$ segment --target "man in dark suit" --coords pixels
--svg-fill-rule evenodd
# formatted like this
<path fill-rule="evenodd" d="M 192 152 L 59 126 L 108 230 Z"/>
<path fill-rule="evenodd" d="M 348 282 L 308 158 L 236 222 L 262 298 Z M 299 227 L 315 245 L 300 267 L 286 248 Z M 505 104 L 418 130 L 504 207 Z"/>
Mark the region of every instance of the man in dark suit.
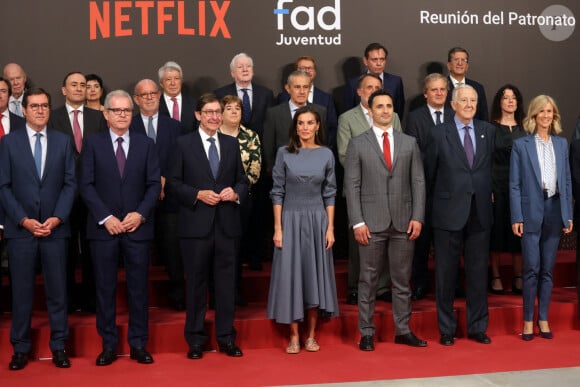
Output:
<path fill-rule="evenodd" d="M 215 332 L 220 352 L 225 352 L 228 356 L 239 357 L 243 355 L 241 349 L 235 344 L 236 332 L 233 326 L 235 306 L 236 258 L 242 233 L 239 209 L 239 203 L 247 196 L 248 184 L 241 160 L 239 145 L 237 138 L 217 133 L 222 121 L 222 105 L 215 94 L 205 94 L 200 97 L 196 106 L 196 117 L 200 122 L 199 131 L 179 138 L 169 184 L 170 193 L 175 195 L 181 206 L 179 214 L 179 234 L 187 281 L 185 336 L 189 349 L 187 356 L 191 359 L 199 359 L 203 356 L 202 350 L 208 339 L 204 329 L 208 280 L 212 267 L 215 286 Z"/>
<path fill-rule="evenodd" d="M 484 121 L 488 121 L 488 111 L 486 95 L 484 88 L 481 84 L 474 80 L 466 78 L 466 74 L 469 67 L 469 55 L 466 49 L 459 47 L 454 47 L 448 51 L 448 62 L 447 66 L 449 71 L 448 84 L 448 88 L 449 92 L 447 96 L 446 103 L 449 108 L 451 107 L 452 90 L 459 85 L 466 84 L 472 86 L 476 91 L 478 96 L 477 111 L 474 118 Z"/>
<path fill-rule="evenodd" d="M 453 122 L 445 123 L 431 131 L 425 158 L 425 167 L 429 190 L 432 195 L 432 222 L 434 238 L 436 278 L 436 296 L 440 344 L 448 346 L 453 345 L 457 324 L 453 306 L 458 271 L 457 267 L 463 252 L 466 280 L 467 326 L 469 338 L 479 343 L 488 344 L 492 342 L 486 334 L 488 322 L 487 287 L 488 258 L 490 231 L 493 219 L 492 210 L 492 188 L 491 167 L 495 133 L 493 125 L 474 119 L 478 98 L 476 90 L 468 85 L 461 85 L 453 90 L 452 104 L 455 114 Z"/>
<path fill-rule="evenodd" d="M 388 51 L 384 46 L 378 43 L 371 43 L 365 49 L 363 60 L 364 65 L 367 69 L 367 73 L 372 73 L 380 77 L 383 83 L 383 89 L 387 91 L 393 96 L 395 112 L 399 115 L 400 119 L 403 118 L 405 102 L 404 91 L 402 80 L 399 76 L 385 72 L 387 61 Z M 359 104 L 360 100 L 357 91 L 359 77 L 357 76 L 348 81 L 345 88 L 345 94 L 343 112 L 348 110 Z"/>
<path fill-rule="evenodd" d="M 161 178 L 161 194 L 158 201 L 155 213 L 155 237 L 157 244 L 157 252 L 162 256 L 169 277 L 168 302 L 173 309 L 180 311 L 185 309 L 184 286 L 184 271 L 179 246 L 177 223 L 177 215 L 179 206 L 175 199 L 168 195 L 166 189 L 166 179 L 169 175 L 170 161 L 175 150 L 176 140 L 180 133 L 180 125 L 178 121 L 163 115 L 159 114 L 160 93 L 156 83 L 149 79 L 143 79 L 136 84 L 133 98 L 135 103 L 139 108 L 140 113 L 133 117 L 130 128 L 131 133 L 144 134 L 154 140 L 160 166 Z"/>
<path fill-rule="evenodd" d="M 425 205 L 425 183 L 421 155 L 415 139 L 393 129 L 392 122 L 394 111 L 392 98 L 388 92 L 379 89 L 369 97 L 369 107 L 373 120 L 372 128 L 349 141 L 345 163 L 345 185 L 349 222 L 359 247 L 361 265 L 358 294 L 360 341 L 359 348 L 364 351 L 373 351 L 375 327 L 373 320 L 376 293 L 379 275 L 385 262 L 389 264 L 393 288 L 393 317 L 395 324 L 395 343 L 424 348 L 428 344 L 414 335 L 409 328 L 411 313 L 411 295 L 410 282 L 414 241 L 421 234 Z"/>
<path fill-rule="evenodd" d="M 415 137 L 420 148 L 423 160 L 426 154 L 428 141 L 430 136 L 430 132 L 438 124 L 453 122 L 454 112 L 451 108 L 446 108 L 445 103 L 448 90 L 447 87 L 447 78 L 441 74 L 437 73 L 433 73 L 426 76 L 423 83 L 423 90 L 426 103 L 408 114 L 405 133 L 413 137 Z M 412 297 L 413 300 L 418 300 L 425 297 L 429 288 L 429 281 L 428 260 L 432 238 L 431 215 L 431 200 L 430 193 L 427 191 L 427 197 L 425 218 L 425 222 L 421 234 L 415 243 L 415 247 L 413 259 L 413 279 L 414 289 Z"/>
<path fill-rule="evenodd" d="M 328 130 L 328 134 L 327 143 L 332 149 L 336 149 L 337 119 L 336 109 L 334 104 L 333 97 L 329 94 L 314 86 L 314 81 L 317 74 L 315 59 L 309 56 L 300 56 L 295 62 L 294 66 L 296 71 L 301 71 L 309 75 L 311 79 L 311 85 L 308 96 L 308 103 L 312 103 L 324 107 L 326 110 L 326 119 Z M 289 94 L 285 89 L 278 95 L 277 100 L 278 104 L 286 102 L 291 98 Z"/>
<path fill-rule="evenodd" d="M 133 104 L 129 94 L 121 90 L 109 92 L 105 100 L 103 113 L 110 126 L 110 130 L 93 135 L 86 140 L 82 155 L 80 184 L 80 193 L 89 210 L 87 225 L 87 237 L 90 241 L 97 291 L 97 330 L 102 339 L 102 351 L 96 359 L 96 366 L 108 366 L 117 359 L 118 333 L 115 321 L 116 309 L 117 272 L 119 256 L 123 254 L 127 281 L 129 316 L 128 341 L 131 347 L 130 358 L 142 364 L 154 363 L 151 354 L 145 349 L 148 338 L 148 282 L 149 244 L 154 234 L 154 209 L 161 191 L 159 164 L 154 142 L 146 136 L 130 134 L 129 129 L 133 108 Z"/>
<path fill-rule="evenodd" d="M 27 88 L 27 76 L 22 67 L 16 63 L 7 63 L 3 69 L 3 78 L 9 82 L 11 86 L 11 94 L 9 100 L 9 111 L 22 118 L 23 116 L 22 108 L 23 96 Z"/>
<path fill-rule="evenodd" d="M 66 136 L 47 127 L 50 114 L 50 96 L 43 89 L 31 89 L 25 93 L 22 106 L 26 122 L 26 130 L 17 130 L 2 139 L 0 146 L 0 196 L 6 212 L 5 233 L 8 244 L 12 292 L 12 322 L 10 340 L 14 347 L 14 354 L 9 365 L 9 370 L 20 370 L 26 366 L 31 345 L 31 330 L 30 326 L 35 285 L 35 266 L 38 255 L 41 260 L 46 292 L 47 306 L 51 329 L 50 347 L 53 353 L 53 363 L 60 368 L 70 368 L 70 362 L 65 351 L 65 344 L 69 333 L 66 302 L 66 264 L 67 244 L 70 233 L 68 221 L 76 190 L 75 169 L 72 144 Z"/>
<path fill-rule="evenodd" d="M 290 128 L 295 110 L 308 104 L 308 95 L 310 90 L 311 78 L 305 73 L 301 71 L 294 71 L 288 77 L 287 83 L 285 87 L 290 96 L 290 100 L 286 103 L 281 104 L 268 109 L 264 125 L 264 139 L 263 144 L 265 161 L 267 170 L 270 172 L 273 166 L 278 148 L 288 144 Z M 321 125 L 320 129 L 323 134 L 323 138 L 325 145 L 328 138 L 326 119 L 326 108 L 314 104 L 313 107 L 319 112 L 321 119 Z"/>
<path fill-rule="evenodd" d="M 158 72 L 159 82 L 163 92 L 160 101 L 159 112 L 163 115 L 173 118 L 181 123 L 181 132 L 184 134 L 197 130 L 197 123 L 194 115 L 195 101 L 190 95 L 184 92 L 182 88 L 183 84 L 183 74 L 181 66 L 175 62 L 169 61 L 159 68 Z"/>
<path fill-rule="evenodd" d="M 76 164 L 77 178 L 80 171 L 80 157 L 84 140 L 90 136 L 101 131 L 107 131 L 107 125 L 102 113 L 84 106 L 86 91 L 86 80 L 83 74 L 79 72 L 70 72 L 64 78 L 61 90 L 65 98 L 65 105 L 52 111 L 49 123 L 50 127 L 69 135 L 74 145 L 74 155 Z M 90 256 L 89 245 L 86 239 L 86 224 L 88 212 L 86 207 L 77 194 L 70 217 L 71 231 L 72 237 L 70 241 L 67 265 L 67 292 L 69 312 L 80 310 L 94 312 L 95 308 L 95 289 L 94 276 Z M 82 271 L 82 279 L 81 286 L 76 286 L 76 268 L 79 263 Z"/>
<path fill-rule="evenodd" d="M 240 53 L 234 56 L 230 64 L 230 73 L 234 82 L 215 90 L 217 97 L 221 99 L 227 95 L 232 95 L 237 96 L 242 99 L 243 105 L 249 102 L 249 107 L 243 106 L 242 116 L 242 120 L 241 124 L 257 133 L 262 141 L 263 137 L 265 115 L 268 108 L 274 105 L 274 98 L 271 90 L 256 83 L 252 82 L 254 74 L 253 65 L 253 59 L 244 53 Z M 243 101 L 245 97 L 247 102 Z"/>

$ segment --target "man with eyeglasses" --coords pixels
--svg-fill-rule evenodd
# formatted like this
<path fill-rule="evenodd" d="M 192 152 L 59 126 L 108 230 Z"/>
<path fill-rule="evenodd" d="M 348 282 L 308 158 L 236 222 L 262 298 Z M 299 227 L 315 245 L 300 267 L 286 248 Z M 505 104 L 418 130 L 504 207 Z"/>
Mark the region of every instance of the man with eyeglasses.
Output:
<path fill-rule="evenodd" d="M 388 51 L 384 46 L 378 43 L 371 43 L 365 48 L 363 62 L 367 70 L 366 73 L 371 73 L 377 75 L 382 81 L 383 85 L 383 89 L 393 96 L 394 109 L 401 120 L 403 119 L 405 100 L 402 78 L 399 76 L 385 72 L 387 64 Z M 350 79 L 346 84 L 345 88 L 343 112 L 353 108 L 360 103 L 360 98 L 357 92 L 359 75 Z"/>
<path fill-rule="evenodd" d="M 495 127 L 489 123 L 475 118 L 478 96 L 474 88 L 468 85 L 459 85 L 453 91 L 451 106 L 455 112 L 453 120 L 437 126 L 437 130 L 431 130 L 424 158 L 425 175 L 432 198 L 431 220 L 435 253 L 436 304 L 441 345 L 452 346 L 457 327 L 456 316 L 453 307 L 460 259 L 463 254 L 466 277 L 467 338 L 482 344 L 490 344 L 491 340 L 486 333 L 488 324 L 487 283 L 490 231 L 493 220 L 492 207 L 492 186 L 491 167 L 495 138 Z"/>
<path fill-rule="evenodd" d="M 459 47 L 454 47 L 449 50 L 447 67 L 449 71 L 448 82 L 449 91 L 446 100 L 446 106 L 451 109 L 451 101 L 453 89 L 460 85 L 466 84 L 472 86 L 475 90 L 478 96 L 477 111 L 475 117 L 477 120 L 488 121 L 488 112 L 487 101 L 483 85 L 474 80 L 466 78 L 466 74 L 469 67 L 469 54 L 466 49 Z"/>
<path fill-rule="evenodd" d="M 107 131 L 107 124 L 101 112 L 85 107 L 86 83 L 85 77 L 82 73 L 74 71 L 67 74 L 63 80 L 61 90 L 65 100 L 65 105 L 56 109 L 51 112 L 49 123 L 51 127 L 68 135 L 73 143 L 75 161 L 76 165 L 77 177 L 80 172 L 80 157 L 85 139 L 94 134 L 103 131 Z M 95 283 L 90 256 L 89 245 L 86 239 L 86 225 L 88 210 L 78 195 L 76 196 L 70 218 L 72 236 L 69 245 L 69 251 L 67 263 L 67 284 L 68 312 L 82 311 L 95 313 Z M 76 270 L 79 265 L 83 276 L 80 284 L 76 285 Z"/>
<path fill-rule="evenodd" d="M 169 172 L 171 158 L 175 148 L 176 139 L 180 134 L 180 123 L 172 118 L 159 114 L 160 93 L 157 85 L 152 79 L 142 79 L 135 85 L 133 99 L 139 109 L 139 113 L 133 116 L 130 127 L 130 132 L 135 134 L 146 135 L 154 141 L 160 164 L 161 180 L 161 191 L 155 212 L 155 240 L 158 247 L 157 251 L 165 265 L 169 278 L 169 286 L 167 295 L 169 306 L 178 311 L 185 311 L 184 284 L 184 273 L 177 234 L 177 215 L 179 207 L 174 198 L 167 194 L 166 182 Z"/>
<path fill-rule="evenodd" d="M 197 129 L 197 123 L 194 115 L 195 101 L 183 88 L 183 72 L 181 66 L 177 63 L 173 61 L 169 61 L 159 68 L 158 73 L 160 87 L 163 91 L 160 101 L 159 112 L 163 115 L 173 118 L 181 123 L 181 130 L 182 134 L 189 133 Z"/>
<path fill-rule="evenodd" d="M 128 341 L 130 346 L 130 358 L 141 364 L 153 364 L 153 358 L 146 348 L 148 337 L 148 289 L 149 245 L 154 236 L 154 212 L 161 190 L 161 181 L 158 157 L 153 140 L 146 136 L 129 132 L 133 109 L 133 103 L 129 94 L 122 90 L 116 90 L 109 93 L 105 100 L 103 114 L 111 129 L 86 138 L 81 160 L 80 193 L 89 210 L 87 225 L 87 238 L 90 242 L 96 283 L 97 305 L 96 316 L 97 330 L 102 339 L 102 351 L 96 359 L 96 366 L 107 366 L 116 360 L 119 337 L 116 321 L 116 296 L 118 260 L 123 255 L 127 284 L 129 314 Z"/>
<path fill-rule="evenodd" d="M 0 199 L 7 215 L 4 224 L 9 256 L 12 293 L 12 320 L 10 340 L 14 348 L 14 354 L 9 364 L 9 370 L 21 370 L 27 365 L 31 344 L 31 322 L 35 282 L 36 257 L 40 258 L 44 277 L 47 306 L 51 332 L 49 345 L 53 355 L 52 361 L 58 368 L 68 368 L 71 364 L 64 348 L 69 334 L 67 315 L 66 278 L 66 265 L 67 247 L 70 231 L 68 219 L 77 189 L 72 143 L 67 136 L 49 127 L 50 105 L 50 95 L 42 89 L 31 89 L 24 93 L 22 105 L 26 123 L 25 130 L 15 130 L 0 141 Z"/>
<path fill-rule="evenodd" d="M 200 96 L 196 106 L 196 118 L 200 122 L 199 131 L 178 138 L 172 170 L 168 183 L 169 193 L 175 196 L 180 205 L 178 220 L 181 249 L 186 275 L 186 318 L 184 332 L 189 348 L 186 356 L 190 359 L 201 359 L 208 337 L 205 331 L 206 300 L 209 276 L 212 272 L 215 285 L 215 333 L 220 352 L 232 357 L 243 357 L 241 349 L 235 344 L 236 334 L 234 326 L 236 271 L 236 258 L 242 233 L 240 211 L 240 204 L 246 197 L 248 190 L 248 181 L 243 168 L 238 139 L 218 132 L 222 122 L 222 104 L 216 95 L 210 93 Z"/>
<path fill-rule="evenodd" d="M 337 116 L 333 98 L 330 94 L 323 91 L 315 86 L 314 83 L 317 73 L 316 64 L 314 58 L 309 56 L 301 56 L 294 62 L 294 70 L 301 71 L 307 74 L 312 80 L 308 97 L 308 103 L 312 103 L 324 107 L 327 115 L 326 118 L 329 137 L 326 143 L 334 149 L 336 148 Z M 278 105 L 291 99 L 289 93 L 284 89 L 277 97 Z"/>

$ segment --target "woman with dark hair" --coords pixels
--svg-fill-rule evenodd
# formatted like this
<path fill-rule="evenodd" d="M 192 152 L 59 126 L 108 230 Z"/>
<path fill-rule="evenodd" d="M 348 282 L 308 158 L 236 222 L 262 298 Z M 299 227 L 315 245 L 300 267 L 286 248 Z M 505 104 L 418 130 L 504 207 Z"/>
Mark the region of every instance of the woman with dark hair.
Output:
<path fill-rule="evenodd" d="M 103 105 L 105 92 L 102 79 L 98 75 L 94 74 L 89 74 L 85 76 L 86 80 L 86 102 L 85 106 L 92 109 L 101 111 L 105 110 Z"/>
<path fill-rule="evenodd" d="M 334 232 L 334 216 L 336 188 L 334 158 L 331 150 L 323 146 L 319 131 L 321 119 L 317 111 L 309 105 L 296 110 L 290 131 L 289 146 L 278 148 L 275 164 L 272 171 L 273 187 L 271 193 L 274 215 L 274 253 L 267 311 L 267 317 L 275 320 L 279 323 L 290 325 L 290 339 L 286 352 L 290 354 L 300 353 L 299 322 L 306 320 L 307 337 L 303 345 L 307 351 L 315 352 L 320 348 L 314 336 L 319 312 L 329 317 L 338 316 L 338 307 L 333 262 L 332 247 L 335 241 Z"/>
<path fill-rule="evenodd" d="M 489 287 L 490 292 L 494 294 L 503 294 L 504 290 L 499 271 L 500 254 L 505 253 L 512 254 L 513 275 L 511 289 L 513 294 L 522 294 L 522 264 L 520 240 L 512 233 L 509 206 L 509 173 L 510 157 L 513 141 L 525 135 L 522 125 L 524 110 L 523 100 L 519 89 L 512 85 L 508 84 L 501 87 L 497 92 L 493 100 L 491 111 L 491 121 L 496 127 L 495 147 L 493 155 L 492 172 L 494 222 L 491 233 L 491 279 Z"/>
<path fill-rule="evenodd" d="M 514 141 L 511 155 L 509 184 L 510 188 L 510 204 L 512 228 L 514 234 L 521 238 L 523 262 L 523 325 L 522 340 L 529 341 L 534 338 L 533 318 L 536 297 L 538 301 L 537 323 L 541 338 L 552 339 L 553 335 L 548 323 L 548 315 L 553 285 L 552 275 L 559 243 L 562 233 L 567 234 L 573 230 L 572 197 L 571 179 L 567 140 L 557 135 L 562 132 L 559 110 L 554 100 L 546 95 L 539 95 L 532 100 L 529 106 L 527 115 L 523 122 L 524 128 L 529 135 Z"/>

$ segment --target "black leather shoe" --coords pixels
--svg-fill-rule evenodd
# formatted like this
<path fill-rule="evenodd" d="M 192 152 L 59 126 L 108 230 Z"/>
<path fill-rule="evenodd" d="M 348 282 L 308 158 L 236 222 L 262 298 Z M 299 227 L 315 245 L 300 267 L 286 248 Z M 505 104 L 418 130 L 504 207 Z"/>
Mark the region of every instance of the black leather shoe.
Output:
<path fill-rule="evenodd" d="M 491 343 L 491 339 L 483 332 L 477 332 L 479 333 L 470 334 L 469 333 L 468 338 L 479 343 L 484 344 L 489 344 Z"/>
<path fill-rule="evenodd" d="M 59 368 L 70 368 L 71 364 L 71 363 L 65 351 L 66 350 L 57 350 L 52 352 L 52 361 L 58 369 Z"/>
<path fill-rule="evenodd" d="M 144 348 L 137 348 L 131 347 L 130 352 L 130 359 L 135 360 L 139 363 L 142 364 L 151 364 L 154 362 L 153 358 L 149 352 Z"/>
<path fill-rule="evenodd" d="M 346 303 L 349 305 L 357 305 L 358 303 L 358 293 L 355 291 L 350 291 L 348 294 Z"/>
<path fill-rule="evenodd" d="M 202 346 L 200 345 L 192 345 L 189 349 L 187 356 L 190 359 L 201 359 L 203 356 Z"/>
<path fill-rule="evenodd" d="M 426 297 L 427 292 L 426 288 L 422 287 L 417 287 L 413 292 L 411 298 L 413 301 L 420 300 Z"/>
<path fill-rule="evenodd" d="M 452 335 L 442 334 L 440 337 L 440 344 L 446 346 L 450 346 L 454 345 L 454 339 Z"/>
<path fill-rule="evenodd" d="M 104 349 L 99 355 L 96 360 L 96 365 L 99 366 L 106 366 L 111 365 L 116 359 L 117 361 L 117 354 L 113 351 L 108 349 Z"/>
<path fill-rule="evenodd" d="M 366 335 L 361 338 L 359 345 L 359 349 L 362 351 L 374 351 L 375 347 L 374 346 L 374 339 L 372 335 Z"/>
<path fill-rule="evenodd" d="M 377 295 L 375 299 L 380 300 L 384 302 L 391 303 L 392 301 L 392 292 L 388 291 L 380 295 Z"/>
<path fill-rule="evenodd" d="M 20 352 L 15 352 L 13 355 L 11 360 L 9 364 L 9 370 L 15 371 L 16 370 L 20 370 L 24 368 L 27 364 L 28 363 L 28 359 L 27 354 Z"/>
<path fill-rule="evenodd" d="M 414 347 L 426 347 L 428 343 L 424 340 L 420 339 L 417 337 L 411 332 L 409 332 L 409 333 L 401 335 L 396 335 L 395 338 L 395 343 L 398 344 L 403 344 Z"/>
<path fill-rule="evenodd" d="M 228 342 L 223 344 L 219 344 L 219 352 L 222 352 L 231 357 L 242 357 L 243 355 L 242 350 L 232 341 L 233 342 Z"/>

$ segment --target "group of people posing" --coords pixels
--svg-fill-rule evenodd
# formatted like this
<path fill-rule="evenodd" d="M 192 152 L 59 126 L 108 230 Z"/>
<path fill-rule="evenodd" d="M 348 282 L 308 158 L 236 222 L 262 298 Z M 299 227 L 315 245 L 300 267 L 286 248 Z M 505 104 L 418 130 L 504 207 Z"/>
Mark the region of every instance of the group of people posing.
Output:
<path fill-rule="evenodd" d="M 531 100 L 526 117 L 519 88 L 505 84 L 494 96 L 489 123 L 485 93 L 481 84 L 466 78 L 469 61 L 468 51 L 457 46 L 448 52 L 448 76 L 433 72 L 424 79 L 425 104 L 409 113 L 403 129 L 404 96 L 401 77 L 385 72 L 387 49 L 375 42 L 366 47 L 363 61 L 368 71 L 346 84 L 344 112 L 337 117 L 332 97 L 314 86 L 316 67 L 313 57 L 299 57 L 276 106 L 272 91 L 253 82 L 253 59 L 241 52 L 229 64 L 233 83 L 194 99 L 182 92 L 183 71 L 176 62 L 166 62 L 158 71 L 158 81 L 140 79 L 131 95 L 119 89 L 104 95 L 101 78 L 72 71 L 64 77 L 62 88 L 66 106 L 52 111 L 51 96 L 41 88 L 25 88 L 26 76 L 20 65 L 6 64 L 0 83 L 0 217 L 10 261 L 13 314 L 10 338 L 15 351 L 8 368 L 15 371 L 26 367 L 31 346 L 30 327 L 35 272 L 38 257 L 44 274 L 51 333 L 50 345 L 55 366 L 67 369 L 71 364 L 64 346 L 68 337 L 67 310 L 96 308 L 97 328 L 103 344 L 95 364 L 106 367 L 117 359 L 118 338 L 115 299 L 119 258 L 124 260 L 128 289 L 130 358 L 146 365 L 154 362 L 146 348 L 148 337 L 148 271 L 151 241 L 155 239 L 169 276 L 168 302 L 175 310 L 186 310 L 184 333 L 190 359 L 201 359 L 208 339 L 203 327 L 207 308 L 215 308 L 215 335 L 221 352 L 233 357 L 244 356 L 237 344 L 234 323 L 235 306 L 245 304 L 240 289 L 242 259 L 259 271 L 260 229 L 272 219 L 274 249 L 267 317 L 289 326 L 288 354 L 321 349 L 315 337 L 318 317 L 334 318 L 339 312 L 333 262 L 335 202 L 341 180 L 348 213 L 349 241 L 348 303 L 359 305 L 360 350 L 371 351 L 375 348 L 374 312 L 376 299 L 392 299 L 396 343 L 424 348 L 428 343 L 410 331 L 411 299 L 422 299 L 429 290 L 427 263 L 432 242 L 435 250 L 435 285 L 440 344 L 454 345 L 457 323 L 453 308 L 461 257 L 465 267 L 468 338 L 481 344 L 492 343 L 486 332 L 488 321 L 487 290 L 502 292 L 497 255 L 492 253 L 492 279 L 488 282 L 489 251 L 514 254 L 514 290 L 523 292 L 523 340 L 534 339 L 534 304 L 538 298 L 537 325 L 542 338 L 553 338 L 548 321 L 553 271 L 560 236 L 573 230 L 571 165 L 580 174 L 579 144 L 573 143 L 569 161 L 567 141 L 561 137 L 560 115 L 554 99 L 543 94 Z M 80 289 L 73 278 L 78 261 L 84 270 Z"/>

